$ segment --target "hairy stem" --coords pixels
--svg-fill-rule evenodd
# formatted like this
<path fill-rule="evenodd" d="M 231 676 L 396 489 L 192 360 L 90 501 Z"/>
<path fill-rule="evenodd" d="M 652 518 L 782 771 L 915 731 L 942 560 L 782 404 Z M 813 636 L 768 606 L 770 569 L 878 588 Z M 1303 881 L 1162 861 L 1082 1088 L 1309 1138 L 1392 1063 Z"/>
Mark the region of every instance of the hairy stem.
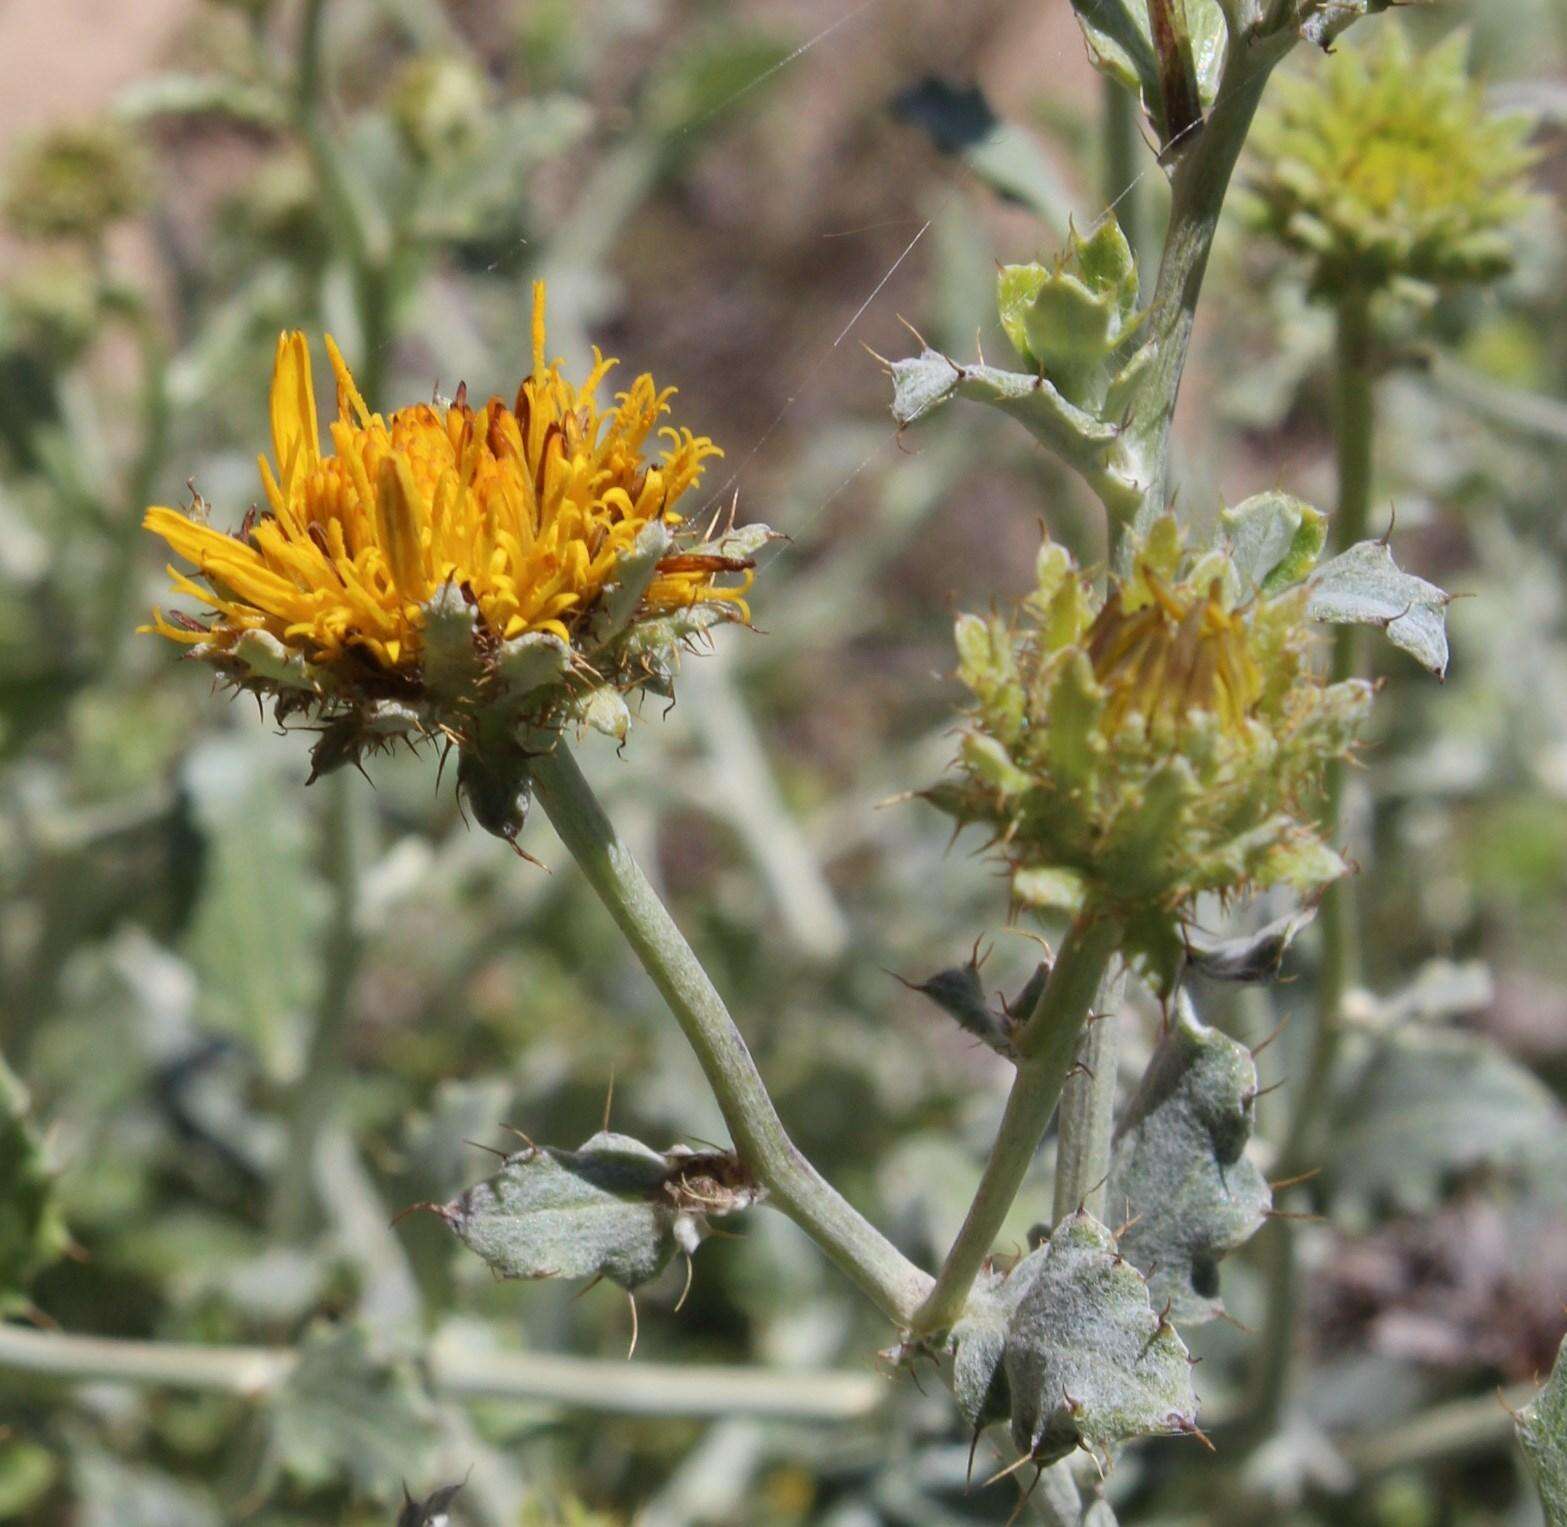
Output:
<path fill-rule="evenodd" d="M 1131 520 L 1111 525 L 1116 561 L 1126 572 L 1133 547 L 1165 509 L 1170 497 L 1170 437 L 1180 386 L 1189 353 L 1196 309 L 1229 183 L 1270 74 L 1296 41 L 1292 32 L 1253 40 L 1234 39 L 1215 105 L 1203 123 L 1169 146 L 1174 162 L 1170 219 L 1157 283 L 1145 322 L 1147 338 L 1157 348 L 1124 430 L 1125 463 L 1141 488 Z"/>
<path fill-rule="evenodd" d="M 990 1252 L 1038 1150 L 1077 1055 L 1088 1014 L 1118 941 L 1119 929 L 1111 919 L 1085 913 L 1069 930 L 1038 1002 L 1017 1040 L 1018 1064 L 1002 1123 L 971 1207 L 930 1294 L 913 1318 L 913 1329 L 917 1335 L 935 1336 L 950 1329 L 962 1312 L 974 1282 Z"/>
<path fill-rule="evenodd" d="M 1277 1174 L 1286 1180 L 1308 1169 L 1322 1109 L 1328 1099 L 1342 1031 L 1342 1008 L 1345 994 L 1358 976 L 1358 922 L 1353 880 L 1345 877 L 1327 890 L 1319 916 L 1321 951 L 1314 1030 L 1305 1075 L 1297 1089 L 1279 1157 Z M 1339 498 L 1333 529 L 1334 551 L 1341 551 L 1367 538 L 1374 464 L 1373 328 L 1368 294 L 1351 289 L 1340 300 L 1336 326 L 1335 421 Z M 1278 1221 L 1265 1249 L 1265 1274 L 1268 1291 L 1261 1363 L 1254 1386 L 1250 1436 L 1259 1441 L 1274 1433 L 1287 1401 L 1299 1294 L 1295 1231 L 1288 1220 Z M 1363 664 L 1360 628 L 1348 624 L 1335 628 L 1330 673 L 1333 683 L 1355 676 Z M 1323 826 L 1326 837 L 1338 834 L 1346 775 L 1343 761 L 1333 761 L 1326 772 Z"/>
<path fill-rule="evenodd" d="M 738 1416 L 837 1424 L 875 1413 L 889 1388 L 872 1373 L 791 1371 L 779 1372 L 711 1365 L 668 1365 L 496 1351 L 437 1338 L 423 1359 L 434 1392 L 451 1398 L 525 1400 L 620 1414 L 710 1419 Z M 261 1399 L 281 1388 L 298 1364 L 297 1354 L 289 1348 L 153 1342 L 41 1332 L 0 1324 L 0 1372 L 64 1381 L 134 1384 Z"/>
<path fill-rule="evenodd" d="M 1368 538 L 1374 463 L 1373 333 L 1369 296 L 1353 289 L 1341 298 L 1337 315 L 1335 422 L 1339 491 L 1338 510 L 1333 523 L 1333 549 L 1338 553 Z M 1348 876 L 1330 887 L 1320 911 L 1321 963 L 1318 982 L 1316 1023 L 1307 1073 L 1298 1094 L 1280 1164 L 1281 1174 L 1287 1177 L 1305 1169 L 1304 1157 L 1321 1105 L 1327 1095 L 1341 1032 L 1341 1011 L 1346 992 L 1358 977 L 1358 926 L 1354 879 Z M 1355 676 L 1364 666 L 1363 628 L 1346 624 L 1334 629 L 1330 677 L 1335 684 Z M 1325 773 L 1323 830 L 1330 839 L 1341 832 L 1346 770 L 1343 760 L 1333 760 Z"/>
<path fill-rule="evenodd" d="M 825 1181 L 789 1138 L 737 1026 L 699 961 L 606 815 L 567 746 L 561 745 L 534 760 L 532 770 L 536 792 L 555 829 L 648 972 L 690 1043 L 715 1095 L 742 1160 L 768 1190 L 774 1204 L 795 1220 L 889 1317 L 903 1326 L 913 1317 L 932 1283 Z"/>

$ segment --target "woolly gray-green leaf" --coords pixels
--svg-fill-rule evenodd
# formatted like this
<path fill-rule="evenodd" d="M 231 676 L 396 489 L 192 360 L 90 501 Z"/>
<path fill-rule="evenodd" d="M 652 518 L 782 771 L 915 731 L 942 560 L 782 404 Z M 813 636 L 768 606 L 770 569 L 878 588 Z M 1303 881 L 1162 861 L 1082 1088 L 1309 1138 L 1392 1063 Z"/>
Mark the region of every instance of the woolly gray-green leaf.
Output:
<path fill-rule="evenodd" d="M 1210 1320 L 1222 1312 L 1217 1262 L 1259 1230 L 1272 1200 L 1268 1184 L 1245 1151 L 1252 1132 L 1257 1073 L 1249 1050 L 1219 1031 L 1200 1023 L 1183 997 L 1121 1124 L 1106 1198 L 1112 1213 L 1127 1216 L 1120 1251 L 1148 1275 L 1150 1295 L 1157 1303 L 1169 1298 L 1172 1317 L 1187 1323 Z"/>
<path fill-rule="evenodd" d="M 964 365 L 929 347 L 918 356 L 890 362 L 893 385 L 892 415 L 901 427 L 926 417 L 955 394 L 994 406 L 1017 420 L 1036 438 L 1082 474 L 1104 502 L 1116 510 L 1136 506 L 1141 491 L 1128 472 L 1127 463 L 1113 460 L 1118 437 L 1118 427 L 1067 401 L 1050 381 L 1040 375 L 1010 372 L 982 364 Z"/>
<path fill-rule="evenodd" d="M 994 405 L 1017 419 L 1040 440 L 1074 463 L 1097 455 L 1115 441 L 1116 429 L 1067 401 L 1047 379 L 1035 374 L 1009 372 L 983 364 L 961 365 L 940 352 L 927 348 L 919 356 L 891 362 L 894 387 L 893 416 L 900 425 L 912 424 L 927 415 L 954 394 Z"/>
<path fill-rule="evenodd" d="M 1548 1527 L 1567 1527 L 1567 1341 L 1563 1341 L 1547 1383 L 1538 1395 L 1516 1415 L 1514 1428 L 1540 1492 Z"/>
<path fill-rule="evenodd" d="M 1517 1168 L 1562 1126 L 1562 1110 L 1548 1087 L 1488 1039 L 1477 1034 L 1412 1025 L 1376 1038 L 1369 1054 L 1337 1100 L 1331 1133 L 1332 1154 L 1327 1167 L 1334 1191 L 1370 1210 L 1382 1204 L 1413 1212 L 1428 1211 L 1440 1201 L 1447 1179 L 1480 1167 Z"/>
<path fill-rule="evenodd" d="M 364 1491 L 390 1500 L 405 1474 L 422 1471 L 439 1435 L 434 1407 L 420 1385 L 415 1363 L 404 1356 L 378 1351 L 371 1336 L 361 1327 L 334 1328 L 324 1323 L 312 1328 L 301 1345 L 299 1359 L 286 1381 L 267 1402 L 271 1434 L 267 1472 L 280 1471 L 310 1487 L 318 1488 L 347 1475 Z"/>
<path fill-rule="evenodd" d="M 971 1428 L 978 1429 L 1008 1418 L 1011 1412 L 1010 1397 L 1003 1362 L 1007 1337 L 1008 1310 L 1000 1275 L 987 1271 L 982 1273 L 971 1293 L 963 1315 L 952 1329 L 953 1361 L 952 1387 L 960 1413 Z"/>
<path fill-rule="evenodd" d="M 1315 619 L 1332 623 L 1364 624 L 1382 627 L 1391 642 L 1406 651 L 1438 678 L 1445 677 L 1449 657 L 1444 614 L 1452 597 L 1438 587 L 1398 568 L 1386 543 L 1379 541 L 1360 542 L 1318 568 L 1308 581 L 1308 613 Z"/>
<path fill-rule="evenodd" d="M 693 1251 L 705 1230 L 705 1217 L 744 1208 L 758 1196 L 732 1156 L 722 1153 L 656 1152 L 630 1136 L 600 1131 L 575 1151 L 552 1147 L 530 1148 L 511 1154 L 496 1173 L 437 1210 L 461 1240 L 504 1278 L 606 1277 L 630 1290 L 659 1274 L 678 1250 Z"/>
<path fill-rule="evenodd" d="M 1082 1446 L 1103 1456 L 1135 1436 L 1188 1434 L 1196 1428 L 1197 1400 L 1192 1386 L 1189 1353 L 1172 1326 L 1154 1310 L 1141 1273 L 1118 1253 L 1109 1230 L 1082 1212 L 1059 1223 L 1047 1244 L 1019 1262 L 1002 1288 L 1010 1309 L 1003 1363 L 1012 1406 L 1012 1435 L 1017 1447 L 1046 1465 Z"/>

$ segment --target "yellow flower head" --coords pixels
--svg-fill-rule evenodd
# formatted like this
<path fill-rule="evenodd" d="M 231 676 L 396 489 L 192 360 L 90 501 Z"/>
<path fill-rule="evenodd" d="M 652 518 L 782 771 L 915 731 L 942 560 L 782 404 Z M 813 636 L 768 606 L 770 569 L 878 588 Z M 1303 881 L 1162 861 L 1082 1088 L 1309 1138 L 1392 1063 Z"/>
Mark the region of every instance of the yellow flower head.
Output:
<path fill-rule="evenodd" d="M 259 461 L 267 508 L 230 535 L 172 507 L 149 508 L 144 523 L 196 569 L 201 582 L 171 567 L 174 586 L 213 612 L 208 620 L 156 612 L 153 629 L 215 663 L 240 685 L 276 693 L 284 710 L 317 709 L 331 722 L 367 723 L 364 707 L 391 700 L 414 711 L 413 728 L 468 740 L 497 707 L 533 723 L 575 715 L 623 735 L 625 689 L 667 689 L 676 645 L 723 619 L 746 619 L 753 552 L 767 534 L 756 526 L 693 546 L 677 506 L 720 450 L 707 438 L 661 424 L 673 393 L 642 374 L 606 408 L 596 396 L 613 363 L 597 353 L 589 377 L 577 387 L 546 356 L 543 287 L 534 290 L 533 367 L 509 407 L 497 397 L 475 410 L 462 387 L 452 402 L 412 405 L 385 417 L 369 410 L 330 336 L 325 343 L 337 378 L 338 416 L 322 451 L 307 342 L 298 332 L 280 337 L 270 397 L 273 462 Z"/>
<path fill-rule="evenodd" d="M 1439 283 L 1491 279 L 1511 268 L 1511 227 L 1530 203 L 1522 178 L 1535 157 L 1527 142 L 1533 124 L 1526 116 L 1493 114 L 1467 68 L 1467 39 L 1462 33 L 1422 56 L 1413 52 L 1401 29 L 1389 22 L 1378 45 L 1342 48 L 1313 75 L 1280 81 L 1276 107 L 1260 119 L 1252 140 L 1255 162 L 1249 185 L 1255 217 L 1265 230 L 1315 263 L 1315 286 L 1327 292 L 1349 284 L 1373 289 L 1400 278 Z"/>

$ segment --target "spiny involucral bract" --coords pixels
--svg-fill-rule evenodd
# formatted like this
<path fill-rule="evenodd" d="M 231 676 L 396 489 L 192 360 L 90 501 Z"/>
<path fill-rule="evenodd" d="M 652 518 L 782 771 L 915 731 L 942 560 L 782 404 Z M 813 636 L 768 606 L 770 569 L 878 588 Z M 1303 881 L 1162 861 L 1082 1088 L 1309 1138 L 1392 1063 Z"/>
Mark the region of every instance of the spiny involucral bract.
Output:
<path fill-rule="evenodd" d="M 1273 106 L 1261 116 L 1252 138 L 1253 165 L 1247 183 L 1250 214 L 1261 229 L 1310 260 L 1314 289 L 1327 295 L 1347 287 L 1375 290 L 1399 282 L 1442 284 L 1493 279 L 1513 264 L 1512 229 L 1532 203 L 1523 177 L 1537 156 L 1527 143 L 1534 123 L 1525 115 L 1492 113 L 1467 68 L 1468 43 L 1463 33 L 1425 54 L 1415 54 L 1401 30 L 1389 21 L 1378 43 L 1342 47 L 1309 74 L 1279 80 Z"/>
<path fill-rule="evenodd" d="M 475 410 L 462 387 L 454 400 L 372 414 L 329 337 L 340 414 L 321 449 L 307 343 L 299 332 L 280 337 L 270 399 L 274 462 L 259 461 L 267 507 L 232 534 L 211 527 L 199 498 L 193 513 L 154 506 L 145 524 L 198 570 L 201 582 L 171 567 L 174 586 L 210 611 L 206 618 L 156 612 L 152 629 L 183 644 L 240 687 L 275 698 L 280 719 L 306 714 L 321 726 L 313 760 L 318 772 L 358 759 L 366 747 L 394 738 L 445 737 L 462 748 L 464 789 L 482 824 L 511 838 L 521 820 L 514 801 L 525 788 L 523 754 L 572 719 L 624 736 L 627 690 L 670 692 L 679 648 L 723 620 L 746 620 L 753 553 L 768 533 L 754 525 L 705 542 L 690 533 L 677 506 L 719 448 L 687 429 L 658 428 L 672 394 L 642 374 L 606 408 L 595 397 L 613 363 L 598 355 L 580 387 L 546 359 L 543 287 L 534 289 L 533 366 L 510 407 L 497 397 Z"/>
<path fill-rule="evenodd" d="M 954 774 L 926 794 L 959 822 L 985 824 L 1011 867 L 1014 896 L 1025 904 L 1069 912 L 1089 906 L 1123 919 L 1130 942 L 1157 980 L 1169 981 L 1181 957 L 1180 922 L 1200 892 L 1239 895 L 1278 884 L 1308 895 L 1343 872 L 1345 865 L 1318 832 L 1316 817 L 1324 765 L 1349 753 L 1370 704 L 1370 687 L 1359 680 L 1328 686 L 1317 669 L 1300 570 L 1291 568 L 1291 587 L 1246 587 L 1228 549 L 1189 554 L 1172 517 L 1151 532 L 1132 575 L 1097 596 L 1062 547 L 1046 542 L 1038 557 L 1036 587 L 1014 620 L 963 615 L 956 626 L 960 678 L 974 697 Z"/>

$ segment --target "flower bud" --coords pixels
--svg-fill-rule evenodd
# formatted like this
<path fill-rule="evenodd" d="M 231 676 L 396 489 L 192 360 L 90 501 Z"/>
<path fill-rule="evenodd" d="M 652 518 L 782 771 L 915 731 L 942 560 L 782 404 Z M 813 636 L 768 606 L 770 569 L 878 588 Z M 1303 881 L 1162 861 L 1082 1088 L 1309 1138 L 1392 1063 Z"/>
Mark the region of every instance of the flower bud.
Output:
<path fill-rule="evenodd" d="M 1303 578 L 1321 544 L 1321 516 L 1278 494 L 1226 517 L 1229 540 L 1200 555 L 1188 551 L 1173 517 L 1153 527 L 1132 574 L 1097 598 L 1061 548 L 1047 542 L 1039 557 L 1037 585 L 1016 622 L 959 618 L 960 676 L 974 697 L 955 772 L 927 797 L 961 822 L 986 823 L 1011 866 L 1015 898 L 1057 912 L 1093 905 L 1117 914 L 1153 974 L 1167 982 L 1180 958 L 1179 921 L 1199 893 L 1237 894 L 1281 883 L 1307 894 L 1342 872 L 1343 863 L 1318 834 L 1313 814 L 1324 767 L 1351 750 L 1371 697 L 1363 682 L 1326 685 L 1313 661 Z"/>
<path fill-rule="evenodd" d="M 485 122 L 489 103 L 487 82 L 481 72 L 462 58 L 439 54 L 421 54 L 400 69 L 393 86 L 390 103 L 393 120 L 410 154 L 423 161 L 436 161 L 470 147 Z"/>
<path fill-rule="evenodd" d="M 998 309 L 1002 326 L 1021 358 L 1048 379 L 1067 400 L 1094 412 L 1103 405 L 1116 369 L 1113 357 L 1136 325 L 1139 288 L 1135 257 L 1113 214 L 1107 214 L 1087 240 L 1074 232 L 1052 268 L 1035 263 L 1004 266 L 998 275 Z"/>
<path fill-rule="evenodd" d="M 146 172 L 138 146 L 125 128 L 104 121 L 54 128 L 23 147 L 9 165 L 4 191 L 3 217 L 10 229 L 21 237 L 96 240 L 114 223 L 138 211 L 147 197 Z"/>
<path fill-rule="evenodd" d="M 1400 28 L 1388 21 L 1377 44 L 1342 47 L 1309 76 L 1279 80 L 1275 106 L 1261 117 L 1251 139 L 1254 162 L 1248 185 L 1251 217 L 1260 228 L 1308 260 L 1316 292 L 1386 289 L 1401 280 L 1440 284 L 1491 280 L 1512 268 L 1512 229 L 1531 202 L 1523 177 L 1537 156 L 1527 143 L 1534 123 L 1525 115 L 1492 113 L 1467 68 L 1467 39 L 1463 34 L 1420 56 L 1413 51 Z"/>

